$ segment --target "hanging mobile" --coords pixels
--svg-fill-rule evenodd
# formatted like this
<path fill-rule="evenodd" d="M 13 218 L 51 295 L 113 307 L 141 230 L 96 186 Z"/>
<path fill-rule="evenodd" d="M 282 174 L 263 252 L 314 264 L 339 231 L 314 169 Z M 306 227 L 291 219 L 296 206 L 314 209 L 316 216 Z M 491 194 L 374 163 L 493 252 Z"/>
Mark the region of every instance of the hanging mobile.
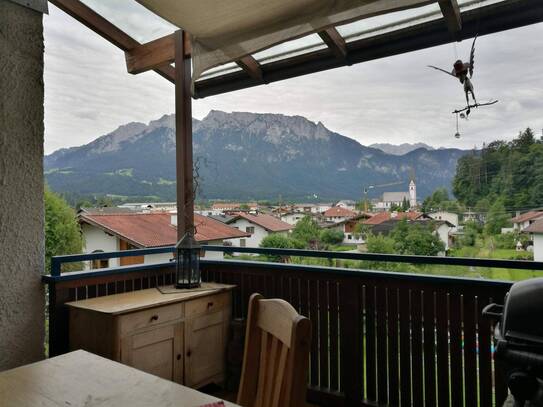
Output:
<path fill-rule="evenodd" d="M 477 38 L 477 34 L 473 41 L 471 49 L 469 62 L 464 62 L 459 59 L 453 64 L 453 68 L 451 72 L 431 65 L 428 67 L 441 71 L 458 79 L 463 86 L 466 99 L 466 107 L 464 108 L 453 111 L 452 113 L 456 115 L 457 127 L 457 132 L 455 135 L 456 139 L 460 137 L 458 130 L 458 115 L 466 120 L 471 112 L 471 108 L 475 108 L 492 105 L 498 102 L 498 100 L 491 101 L 482 103 L 478 103 L 475 97 L 473 83 L 470 78 L 473 78 L 475 50 L 475 43 Z M 470 94 L 474 104 L 470 104 Z"/>

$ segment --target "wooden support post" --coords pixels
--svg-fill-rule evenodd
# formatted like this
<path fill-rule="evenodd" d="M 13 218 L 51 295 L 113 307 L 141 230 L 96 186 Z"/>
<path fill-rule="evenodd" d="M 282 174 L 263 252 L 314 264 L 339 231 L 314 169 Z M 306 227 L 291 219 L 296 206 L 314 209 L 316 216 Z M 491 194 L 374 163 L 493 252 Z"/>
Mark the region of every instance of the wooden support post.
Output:
<path fill-rule="evenodd" d="M 176 169 L 177 183 L 176 187 L 177 197 L 177 229 L 178 241 L 182 238 L 185 233 L 194 231 L 194 209 L 193 168 L 192 132 L 191 91 L 191 59 L 185 56 L 184 50 L 185 46 L 184 38 L 187 34 L 181 30 L 175 32 L 175 97 L 176 149 Z"/>

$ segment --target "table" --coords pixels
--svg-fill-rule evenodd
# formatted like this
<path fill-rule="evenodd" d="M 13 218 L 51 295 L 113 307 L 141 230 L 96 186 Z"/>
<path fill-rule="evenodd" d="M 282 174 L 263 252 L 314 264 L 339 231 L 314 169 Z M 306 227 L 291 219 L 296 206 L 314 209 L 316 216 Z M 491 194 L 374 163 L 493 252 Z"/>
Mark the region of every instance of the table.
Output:
<path fill-rule="evenodd" d="M 219 399 L 175 383 L 171 382 L 85 351 L 80 350 L 0 373 L 0 407 L 9 407 L 145 407 L 195 407 L 219 401 Z M 234 407 L 237 405 L 224 401 L 225 407 Z"/>

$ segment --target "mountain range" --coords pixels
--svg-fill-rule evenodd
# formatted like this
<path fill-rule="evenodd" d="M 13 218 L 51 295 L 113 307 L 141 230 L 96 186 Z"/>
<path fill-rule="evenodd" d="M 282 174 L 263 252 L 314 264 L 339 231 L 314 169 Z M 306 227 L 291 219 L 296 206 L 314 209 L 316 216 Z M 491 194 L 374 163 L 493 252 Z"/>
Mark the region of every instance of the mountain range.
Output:
<path fill-rule="evenodd" d="M 386 143 L 375 143 L 368 146 L 372 148 L 378 149 L 388 154 L 397 155 L 403 155 L 420 148 L 423 148 L 427 150 L 434 150 L 434 148 L 424 143 L 414 143 L 412 144 L 408 143 L 404 143 L 397 145 Z"/>
<path fill-rule="evenodd" d="M 376 148 L 365 146 L 354 140 L 329 130 L 320 122 L 314 123 L 301 116 L 239 112 L 228 113 L 212 110 L 203 120 L 193 119 L 193 146 L 198 182 L 199 199 L 225 199 L 246 200 L 279 198 L 297 200 L 311 199 L 327 200 L 360 198 L 364 188 L 374 184 L 369 196 L 379 196 L 385 191 L 406 191 L 410 176 L 415 173 L 419 198 L 429 195 L 434 189 L 444 186 L 450 189 L 451 181 L 455 173 L 457 160 L 467 152 L 456 149 L 431 150 L 428 146 L 418 147 L 400 155 L 391 154 Z M 44 158 L 46 181 L 54 191 L 87 196 L 108 194 L 126 197 L 144 197 L 148 199 L 175 200 L 175 148 L 174 115 L 166 115 L 149 123 L 129 123 L 83 146 L 57 150 Z M 381 188 L 377 186 L 392 183 L 396 185 Z"/>

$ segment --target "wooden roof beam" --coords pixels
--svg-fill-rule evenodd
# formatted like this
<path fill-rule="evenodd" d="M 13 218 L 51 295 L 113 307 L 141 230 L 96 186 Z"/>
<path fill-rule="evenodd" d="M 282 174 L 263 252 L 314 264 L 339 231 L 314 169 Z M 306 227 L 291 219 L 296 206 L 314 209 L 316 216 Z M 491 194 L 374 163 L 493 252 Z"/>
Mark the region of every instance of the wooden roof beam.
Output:
<path fill-rule="evenodd" d="M 331 27 L 327 29 L 318 33 L 321 38 L 328 47 L 334 54 L 338 59 L 345 59 L 347 56 L 347 49 L 345 41 L 335 27 Z"/>
<path fill-rule="evenodd" d="M 236 61 L 237 65 L 245 71 L 250 77 L 259 81 L 263 83 L 263 73 L 260 65 L 252 56 L 248 55 Z"/>
<path fill-rule="evenodd" d="M 106 19 L 78 0 L 48 0 L 54 5 L 105 39 L 125 52 L 132 50 L 141 46 L 139 42 L 111 23 Z M 175 69 L 167 63 L 162 66 L 152 67 L 157 73 L 173 83 L 175 82 Z"/>
<path fill-rule="evenodd" d="M 462 28 L 462 21 L 460 9 L 457 0 L 439 0 L 439 5 L 449 31 L 455 38 L 455 40 Z"/>
<path fill-rule="evenodd" d="M 125 52 L 127 71 L 132 74 L 137 74 L 166 65 L 168 65 L 175 61 L 175 35 L 171 34 L 140 45 Z M 183 38 L 184 44 L 183 48 L 185 59 L 191 56 L 191 46 L 189 36 L 184 34 Z"/>

